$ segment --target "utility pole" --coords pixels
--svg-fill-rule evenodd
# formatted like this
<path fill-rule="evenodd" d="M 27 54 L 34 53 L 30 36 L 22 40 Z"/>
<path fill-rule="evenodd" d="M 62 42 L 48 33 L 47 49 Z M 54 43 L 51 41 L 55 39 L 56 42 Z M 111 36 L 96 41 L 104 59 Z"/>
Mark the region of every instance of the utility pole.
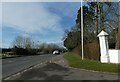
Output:
<path fill-rule="evenodd" d="M 82 0 L 81 1 L 81 39 L 82 51 L 82 61 L 84 58 L 84 50 L 83 47 L 84 49 L 83 45 L 84 47 L 83 38 L 83 11 Z"/>

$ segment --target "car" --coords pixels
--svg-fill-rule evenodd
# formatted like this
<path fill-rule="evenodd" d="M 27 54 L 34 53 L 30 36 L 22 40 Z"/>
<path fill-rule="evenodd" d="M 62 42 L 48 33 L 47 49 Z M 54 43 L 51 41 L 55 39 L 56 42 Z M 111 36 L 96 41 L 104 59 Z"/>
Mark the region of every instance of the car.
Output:
<path fill-rule="evenodd" d="M 56 50 L 54 51 L 53 52 L 54 56 L 56 54 L 57 55 L 61 53 L 57 50 Z"/>

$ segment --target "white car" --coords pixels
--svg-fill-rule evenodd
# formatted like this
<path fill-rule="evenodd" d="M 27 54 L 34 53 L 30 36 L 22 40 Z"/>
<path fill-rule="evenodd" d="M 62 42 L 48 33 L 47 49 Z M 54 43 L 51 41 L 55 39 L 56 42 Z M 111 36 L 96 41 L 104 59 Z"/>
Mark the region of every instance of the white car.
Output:
<path fill-rule="evenodd" d="M 53 54 L 59 54 L 61 53 L 57 50 L 53 51 Z"/>

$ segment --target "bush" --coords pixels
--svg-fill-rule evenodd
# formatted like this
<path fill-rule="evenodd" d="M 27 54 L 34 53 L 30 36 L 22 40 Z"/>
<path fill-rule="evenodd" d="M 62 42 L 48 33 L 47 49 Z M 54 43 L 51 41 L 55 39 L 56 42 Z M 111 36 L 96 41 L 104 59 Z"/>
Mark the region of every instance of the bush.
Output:
<path fill-rule="evenodd" d="M 36 55 L 37 54 L 37 50 L 35 49 L 27 49 L 28 55 Z"/>
<path fill-rule="evenodd" d="M 94 60 L 100 60 L 100 48 L 99 43 L 94 41 L 95 42 L 85 44 L 84 49 L 84 54 L 86 58 Z"/>
<path fill-rule="evenodd" d="M 19 48 L 14 48 L 11 50 L 17 54 L 15 55 L 36 55 L 37 53 L 37 51 L 33 49 L 29 49 Z"/>
<path fill-rule="evenodd" d="M 100 60 L 100 48 L 98 47 L 100 47 L 98 42 L 94 42 L 96 41 L 93 42 L 84 44 L 84 57 L 88 59 L 96 60 Z M 73 52 L 80 55 L 81 57 L 82 55 L 80 54 L 82 54 L 81 50 L 82 52 L 81 46 L 80 44 L 79 46 L 78 46 L 72 50 Z"/>
<path fill-rule="evenodd" d="M 28 52 L 24 49 L 22 48 L 13 48 L 12 51 L 13 52 L 17 53 L 15 54 L 18 55 L 24 55 Z"/>

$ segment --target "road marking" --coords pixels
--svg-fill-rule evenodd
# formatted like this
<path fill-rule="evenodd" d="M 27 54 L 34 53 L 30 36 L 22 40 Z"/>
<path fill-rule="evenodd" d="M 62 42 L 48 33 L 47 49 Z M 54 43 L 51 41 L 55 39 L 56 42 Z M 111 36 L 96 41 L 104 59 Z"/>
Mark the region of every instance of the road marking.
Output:
<path fill-rule="evenodd" d="M 8 77 L 4 80 L 9 80 L 11 78 L 9 77 Z"/>
<path fill-rule="evenodd" d="M 16 76 L 21 74 L 34 68 L 39 66 L 43 64 L 45 64 L 49 62 L 50 63 L 49 61 L 52 59 L 48 59 L 50 60 L 47 60 L 38 64 L 31 66 L 23 70 L 16 73 L 5 78 L 2 79 L 5 80 L 9 80 L 14 77 L 16 77 Z M 9 61 L 12 62 L 14 61 Z"/>
<path fill-rule="evenodd" d="M 32 67 L 28 69 L 29 70 L 33 69 L 32 68 Z"/>
<path fill-rule="evenodd" d="M 24 72 L 28 71 L 26 70 L 22 71 Z"/>
<path fill-rule="evenodd" d="M 10 63 L 14 61 L 8 61 Z"/>
<path fill-rule="evenodd" d="M 17 73 L 16 76 L 21 74 L 19 73 Z"/>

